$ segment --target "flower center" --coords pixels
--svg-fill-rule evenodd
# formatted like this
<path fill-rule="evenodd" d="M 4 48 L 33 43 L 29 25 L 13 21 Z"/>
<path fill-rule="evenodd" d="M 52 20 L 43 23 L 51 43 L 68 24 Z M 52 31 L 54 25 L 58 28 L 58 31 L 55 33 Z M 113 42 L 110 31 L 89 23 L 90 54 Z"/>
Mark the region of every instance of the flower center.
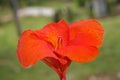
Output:
<path fill-rule="evenodd" d="M 61 36 L 58 36 L 58 39 L 56 44 L 55 49 L 56 50 L 62 47 L 62 40 Z"/>

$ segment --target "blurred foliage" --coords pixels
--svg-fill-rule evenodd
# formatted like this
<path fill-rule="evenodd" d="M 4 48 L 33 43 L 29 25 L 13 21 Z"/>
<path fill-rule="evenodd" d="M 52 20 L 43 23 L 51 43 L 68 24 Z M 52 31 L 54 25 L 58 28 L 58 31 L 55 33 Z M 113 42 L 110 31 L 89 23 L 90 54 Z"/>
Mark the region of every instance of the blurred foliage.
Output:
<path fill-rule="evenodd" d="M 19 4 L 19 5 L 24 6 L 35 6 L 40 5 L 46 2 L 49 2 L 49 0 L 17 0 Z M 0 0 L 0 7 L 3 6 L 1 7 L 9 6 L 9 0 Z M 60 1 L 58 0 L 50 0 L 53 1 Z"/>
<path fill-rule="evenodd" d="M 8 0 L 0 0 L 0 7 L 4 7 L 9 5 Z"/>
<path fill-rule="evenodd" d="M 75 0 L 79 8 L 80 7 L 84 7 L 87 0 Z"/>
<path fill-rule="evenodd" d="M 42 4 L 47 1 L 49 0 L 18 0 L 18 1 L 22 7 L 23 5 L 27 6 L 36 6 Z"/>
<path fill-rule="evenodd" d="M 114 14 L 115 10 L 114 12 L 115 8 L 115 7 L 117 0 L 108 0 L 108 5 L 107 3 L 108 7 L 108 10 L 110 14 Z"/>
<path fill-rule="evenodd" d="M 107 6 L 107 16 L 116 15 L 117 14 L 117 12 L 115 8 L 117 7 L 117 4 L 119 4 L 120 0 L 105 0 L 105 3 L 108 3 L 106 5 Z M 91 2 L 92 0 L 86 0 L 86 5 L 84 7 L 86 9 L 89 16 L 91 17 L 93 17 L 93 10 L 92 11 Z M 79 1 L 79 0 L 78 0 Z M 94 1 L 94 0 L 93 0 Z"/>
<path fill-rule="evenodd" d="M 115 2 L 120 4 L 120 0 L 115 0 L 117 1 Z"/>
<path fill-rule="evenodd" d="M 48 0 L 17 0 L 20 6 L 36 6 L 44 3 L 45 2 L 50 1 Z M 9 6 L 9 0 L 0 0 L 0 6 L 4 7 Z"/>

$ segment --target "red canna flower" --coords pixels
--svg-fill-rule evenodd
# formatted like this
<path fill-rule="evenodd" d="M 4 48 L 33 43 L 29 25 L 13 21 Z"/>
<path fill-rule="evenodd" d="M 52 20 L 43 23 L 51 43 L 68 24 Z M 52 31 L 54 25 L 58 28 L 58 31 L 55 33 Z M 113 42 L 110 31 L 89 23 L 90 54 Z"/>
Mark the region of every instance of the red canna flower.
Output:
<path fill-rule="evenodd" d="M 83 20 L 79 22 L 75 22 L 70 24 L 65 24 L 67 23 L 63 20 L 57 23 L 50 23 L 40 30 L 34 30 L 36 31 L 28 30 L 24 31 L 21 36 L 18 42 L 17 55 L 19 59 L 19 60 L 23 67 L 28 67 L 34 64 L 39 60 L 43 61 L 45 63 L 57 72 L 60 78 L 60 80 L 66 80 L 65 76 L 67 68 L 68 68 L 72 61 L 78 62 L 80 63 L 89 62 L 95 59 L 97 56 L 99 52 L 98 49 L 98 47 L 102 45 L 102 43 L 104 31 L 100 23 L 93 19 L 89 19 L 91 20 Z"/>

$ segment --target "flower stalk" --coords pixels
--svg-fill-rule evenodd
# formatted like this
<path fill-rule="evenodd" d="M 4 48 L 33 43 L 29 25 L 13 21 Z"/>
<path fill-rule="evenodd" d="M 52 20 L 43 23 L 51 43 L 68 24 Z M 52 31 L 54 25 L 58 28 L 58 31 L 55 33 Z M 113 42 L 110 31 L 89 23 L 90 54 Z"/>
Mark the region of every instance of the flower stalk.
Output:
<path fill-rule="evenodd" d="M 61 80 L 66 80 L 66 74 L 62 74 L 64 75 L 59 75 L 60 79 Z"/>

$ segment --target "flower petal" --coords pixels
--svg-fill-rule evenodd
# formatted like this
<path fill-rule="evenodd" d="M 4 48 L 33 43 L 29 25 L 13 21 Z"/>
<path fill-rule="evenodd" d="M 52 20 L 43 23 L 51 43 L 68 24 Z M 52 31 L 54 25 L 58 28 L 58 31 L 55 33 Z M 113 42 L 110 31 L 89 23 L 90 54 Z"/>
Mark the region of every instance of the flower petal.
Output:
<path fill-rule="evenodd" d="M 50 47 L 45 41 L 38 39 L 35 35 L 34 37 L 33 31 L 29 30 L 25 30 L 27 31 L 24 31 L 19 40 L 18 45 L 17 51 L 17 55 L 19 59 L 21 64 L 25 67 L 31 66 L 32 65 L 36 63 L 37 61 L 46 57 L 55 57 L 55 56 L 52 52 L 52 48 L 50 48 Z"/>
<path fill-rule="evenodd" d="M 76 43 L 78 41 L 81 45 L 81 43 L 84 44 L 84 43 L 88 45 L 95 46 L 101 46 L 103 38 L 104 31 L 100 23 L 93 19 L 89 19 L 91 20 L 83 20 L 79 22 L 75 22 L 69 25 L 70 27 L 70 41 L 71 39 L 74 44 L 74 40 Z"/>
<path fill-rule="evenodd" d="M 93 60 L 97 57 L 98 53 L 99 53 L 98 48 L 90 46 L 69 46 L 62 48 L 57 51 L 57 53 L 61 54 L 62 56 L 66 56 L 71 60 L 77 62 L 83 63 L 84 62 L 89 62 Z"/>
<path fill-rule="evenodd" d="M 58 47 L 59 45 L 59 40 L 62 40 L 61 43 L 62 46 L 65 46 L 67 44 L 69 37 L 69 28 L 65 21 L 63 20 L 61 20 L 61 21 L 57 23 L 53 23 L 46 25 L 43 29 L 39 30 L 36 31 L 36 34 L 39 38 L 49 42 L 53 44 L 52 45 L 55 47 Z"/>

